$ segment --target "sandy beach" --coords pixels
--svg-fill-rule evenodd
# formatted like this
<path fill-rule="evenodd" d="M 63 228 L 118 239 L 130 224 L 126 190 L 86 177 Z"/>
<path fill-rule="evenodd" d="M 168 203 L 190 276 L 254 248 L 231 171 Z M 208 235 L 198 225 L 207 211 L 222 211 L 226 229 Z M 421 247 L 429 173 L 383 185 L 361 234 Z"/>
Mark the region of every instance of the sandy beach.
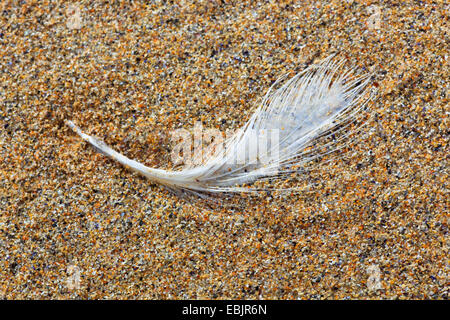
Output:
<path fill-rule="evenodd" d="M 448 299 L 449 285 L 449 77 L 449 7 L 442 1 L 148 1 L 22 1 L 8 0 L 0 2 L 0 298 L 7 299 Z M 284 74 L 292 75 L 333 53 L 358 71 L 373 74 L 370 87 L 374 95 L 361 137 L 349 145 L 340 156 L 325 164 L 319 160 L 304 178 L 313 186 L 295 194 L 268 193 L 255 199 L 228 200 L 236 205 L 213 206 L 200 198 L 183 198 L 135 174 L 95 151 L 64 123 L 69 120 L 127 156 L 148 166 L 172 169 L 170 132 L 179 128 L 192 128 L 199 120 L 204 127 L 233 131 L 245 123 L 273 82 Z"/>

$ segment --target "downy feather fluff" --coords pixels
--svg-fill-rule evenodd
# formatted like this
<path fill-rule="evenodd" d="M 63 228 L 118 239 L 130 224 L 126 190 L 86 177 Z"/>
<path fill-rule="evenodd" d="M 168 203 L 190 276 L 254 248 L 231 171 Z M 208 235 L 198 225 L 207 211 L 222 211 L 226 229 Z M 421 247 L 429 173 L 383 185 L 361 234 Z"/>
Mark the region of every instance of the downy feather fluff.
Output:
<path fill-rule="evenodd" d="M 368 100 L 364 98 L 369 76 L 356 76 L 352 70 L 343 68 L 343 62 L 329 58 L 309 67 L 281 85 L 283 78 L 277 81 L 269 90 L 261 104 L 242 128 L 224 142 L 225 147 L 209 155 L 205 162 L 196 166 L 176 171 L 171 171 L 148 167 L 117 152 L 95 137 L 87 135 L 71 121 L 66 122 L 80 137 L 91 144 L 100 152 L 153 181 L 174 190 L 191 191 L 195 193 L 240 192 L 255 191 L 259 189 L 250 185 L 257 180 L 282 178 L 300 170 L 307 163 L 325 154 L 335 151 L 338 147 L 338 141 L 345 138 L 355 129 L 351 125 L 361 112 Z M 255 143 L 255 133 L 269 132 L 277 129 L 277 140 L 268 135 L 266 149 L 262 154 L 260 149 L 250 146 Z M 340 139 L 330 139 L 316 147 L 317 143 L 323 138 L 335 137 L 338 132 Z M 236 163 L 235 158 L 245 159 Z"/>

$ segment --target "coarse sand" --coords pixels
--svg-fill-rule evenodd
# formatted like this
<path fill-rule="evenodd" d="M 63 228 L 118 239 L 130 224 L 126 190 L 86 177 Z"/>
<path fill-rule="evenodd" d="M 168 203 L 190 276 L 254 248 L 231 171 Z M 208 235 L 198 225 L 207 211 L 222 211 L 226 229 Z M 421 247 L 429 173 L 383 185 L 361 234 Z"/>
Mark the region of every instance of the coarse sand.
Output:
<path fill-rule="evenodd" d="M 448 235 L 449 213 L 448 163 L 449 121 L 449 7 L 442 1 L 160 1 L 5 1 L 0 2 L 0 298 L 16 299 L 448 299 L 449 270 Z M 306 177 L 313 187 L 297 194 L 266 194 L 255 199 L 241 199 L 232 207 L 208 205 L 200 198 L 184 198 L 150 182 L 96 152 L 64 124 L 69 119 L 90 134 L 96 135 L 120 152 L 149 166 L 170 168 L 171 141 L 169 133 L 178 128 L 192 128 L 197 121 L 218 130 L 236 129 L 245 123 L 272 83 L 283 74 L 293 74 L 334 53 L 350 66 L 374 76 L 370 85 L 377 97 L 369 105 L 371 113 L 365 124 L 363 138 L 353 142 L 341 156 L 326 164 L 318 161 Z"/>

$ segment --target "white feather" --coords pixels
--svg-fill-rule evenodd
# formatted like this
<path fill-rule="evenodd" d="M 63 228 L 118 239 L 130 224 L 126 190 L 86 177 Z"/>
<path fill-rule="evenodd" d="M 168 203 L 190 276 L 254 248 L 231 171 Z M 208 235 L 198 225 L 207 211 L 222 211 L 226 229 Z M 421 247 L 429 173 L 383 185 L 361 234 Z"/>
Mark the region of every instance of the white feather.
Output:
<path fill-rule="evenodd" d="M 280 84 L 280 80 L 275 83 L 266 95 L 262 103 L 242 129 L 225 141 L 225 147 L 210 155 L 203 164 L 177 171 L 170 171 L 148 167 L 117 152 L 101 141 L 84 133 L 71 121 L 67 121 L 68 125 L 83 139 L 91 144 L 102 153 L 150 179 L 150 180 L 176 190 L 187 190 L 195 192 L 233 192 L 254 191 L 258 188 L 241 187 L 244 184 L 249 184 L 259 179 L 267 179 L 282 178 L 297 171 L 310 161 L 325 154 L 321 151 L 325 146 L 327 154 L 337 149 L 337 140 L 323 144 L 318 148 L 314 145 L 321 138 L 340 133 L 343 138 L 351 133 L 349 124 L 353 122 L 367 102 L 363 97 L 370 76 L 355 76 L 352 71 L 342 68 L 343 63 L 335 61 L 330 57 L 317 64 L 309 67 L 286 82 L 277 90 L 272 89 Z M 268 145 L 266 152 L 251 145 L 255 143 L 255 132 L 258 136 L 263 132 L 278 132 L 278 136 L 267 136 L 266 141 Z M 245 159 L 237 164 L 237 158 Z"/>

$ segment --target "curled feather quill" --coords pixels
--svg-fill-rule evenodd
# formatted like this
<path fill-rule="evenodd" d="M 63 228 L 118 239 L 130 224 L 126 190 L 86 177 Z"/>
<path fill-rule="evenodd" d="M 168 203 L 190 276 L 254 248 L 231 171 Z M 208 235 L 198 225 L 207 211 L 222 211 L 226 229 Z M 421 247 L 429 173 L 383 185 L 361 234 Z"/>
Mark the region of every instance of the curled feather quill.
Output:
<path fill-rule="evenodd" d="M 117 152 L 95 137 L 86 134 L 70 120 L 66 122 L 80 137 L 95 147 L 98 151 L 153 181 L 171 189 L 191 191 L 196 193 L 245 192 L 258 190 L 257 188 L 243 187 L 258 180 L 280 178 L 286 177 L 299 170 L 314 159 L 334 151 L 338 148 L 338 141 L 345 138 L 355 129 L 350 126 L 358 117 L 368 100 L 363 98 L 370 76 L 356 76 L 352 70 L 343 68 L 343 62 L 329 58 L 309 67 L 281 85 L 282 79 L 277 81 L 269 90 L 261 104 L 242 128 L 224 142 L 224 147 L 213 153 L 209 154 L 205 162 L 196 166 L 176 171 L 171 171 L 148 167 Z M 336 139 L 320 144 L 320 148 L 316 147 L 318 142 L 324 138 L 334 137 L 339 132 L 341 139 Z M 265 147 L 254 147 L 263 135 Z M 264 132 L 276 132 L 276 135 L 264 135 Z"/>

